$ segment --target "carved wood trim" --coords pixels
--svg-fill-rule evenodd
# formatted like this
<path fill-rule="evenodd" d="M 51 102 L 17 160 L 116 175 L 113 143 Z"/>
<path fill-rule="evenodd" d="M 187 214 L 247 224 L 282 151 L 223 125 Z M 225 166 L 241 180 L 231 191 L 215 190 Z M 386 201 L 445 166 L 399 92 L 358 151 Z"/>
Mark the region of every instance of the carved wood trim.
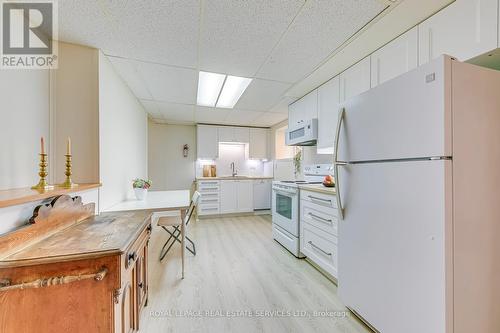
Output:
<path fill-rule="evenodd" d="M 95 203 L 90 203 L 84 206 L 79 196 L 72 198 L 67 195 L 62 195 L 54 198 L 50 203 L 37 206 L 34 211 L 33 215 L 29 220 L 27 224 L 7 234 L 0 236 L 0 259 L 4 258 L 57 232 L 82 221 L 94 215 L 95 209 Z"/>
<path fill-rule="evenodd" d="M 98 272 L 94 273 L 74 275 L 62 276 L 57 276 L 46 278 L 38 279 L 33 281 L 27 282 L 23 282 L 18 284 L 10 285 L 10 282 L 0 287 L 0 292 L 3 292 L 13 290 L 48 287 L 55 285 L 61 285 L 89 279 L 93 279 L 96 281 L 102 281 L 106 276 L 109 270 L 105 267 L 102 267 Z M 5 279 L 1 279 L 4 281 L 9 281 L 11 280 Z"/>

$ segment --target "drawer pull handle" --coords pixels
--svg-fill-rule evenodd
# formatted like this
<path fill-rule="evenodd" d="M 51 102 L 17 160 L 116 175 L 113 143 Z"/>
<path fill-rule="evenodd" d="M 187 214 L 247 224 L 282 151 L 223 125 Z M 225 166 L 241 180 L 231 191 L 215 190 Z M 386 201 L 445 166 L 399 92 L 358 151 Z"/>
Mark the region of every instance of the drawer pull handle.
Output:
<path fill-rule="evenodd" d="M 220 200 L 218 199 L 205 199 L 201 201 L 203 202 L 201 203 L 210 202 L 217 202 Z"/>
<path fill-rule="evenodd" d="M 328 256 L 332 256 L 332 253 L 329 253 L 325 251 L 316 245 L 311 241 L 308 241 L 309 244 L 315 249 L 319 251 Z"/>
<path fill-rule="evenodd" d="M 129 254 L 128 253 L 127 267 L 130 266 L 133 261 L 135 261 L 135 260 L 137 256 L 136 252 L 134 252 Z"/>
<path fill-rule="evenodd" d="M 328 199 L 321 198 L 309 195 L 308 197 L 312 200 L 316 200 L 324 202 L 327 202 L 331 204 L 332 202 L 332 200 Z"/>
<path fill-rule="evenodd" d="M 212 208 L 203 208 L 201 209 L 206 211 L 209 210 L 218 210 L 218 208 L 214 207 Z"/>
<path fill-rule="evenodd" d="M 310 212 L 308 214 L 314 219 L 319 221 L 322 222 L 329 224 L 331 224 L 334 222 L 330 219 L 326 219 L 317 215 L 314 214 Z"/>

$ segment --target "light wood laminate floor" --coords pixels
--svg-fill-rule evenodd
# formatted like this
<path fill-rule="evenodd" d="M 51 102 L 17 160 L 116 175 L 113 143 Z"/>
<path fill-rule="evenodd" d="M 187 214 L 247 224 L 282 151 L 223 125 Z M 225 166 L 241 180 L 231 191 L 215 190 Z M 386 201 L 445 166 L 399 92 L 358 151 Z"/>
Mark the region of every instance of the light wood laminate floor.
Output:
<path fill-rule="evenodd" d="M 258 216 L 205 219 L 190 224 L 188 234 L 197 244 L 197 256 L 187 253 L 185 280 L 181 280 L 180 244 L 176 244 L 162 262 L 158 263 L 158 255 L 161 247 L 166 239 L 167 233 L 157 227 L 153 229 L 150 245 L 149 303 L 142 313 L 140 332 L 274 332 L 295 332 L 364 333 L 371 332 L 347 311 L 337 296 L 335 285 L 304 260 L 297 259 L 272 239 L 271 230 L 271 219 L 269 215 Z M 315 312 L 329 311 L 329 316 L 321 315 L 315 316 Z"/>

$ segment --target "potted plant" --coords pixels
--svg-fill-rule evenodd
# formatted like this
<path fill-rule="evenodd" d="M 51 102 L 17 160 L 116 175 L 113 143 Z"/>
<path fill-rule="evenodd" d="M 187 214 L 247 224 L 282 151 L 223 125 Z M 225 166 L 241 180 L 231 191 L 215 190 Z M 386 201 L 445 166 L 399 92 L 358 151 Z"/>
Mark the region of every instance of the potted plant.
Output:
<path fill-rule="evenodd" d="M 146 180 L 138 178 L 133 180 L 133 186 L 136 197 L 139 200 L 145 200 L 146 198 L 148 189 L 150 188 L 152 184 L 151 180 Z"/>

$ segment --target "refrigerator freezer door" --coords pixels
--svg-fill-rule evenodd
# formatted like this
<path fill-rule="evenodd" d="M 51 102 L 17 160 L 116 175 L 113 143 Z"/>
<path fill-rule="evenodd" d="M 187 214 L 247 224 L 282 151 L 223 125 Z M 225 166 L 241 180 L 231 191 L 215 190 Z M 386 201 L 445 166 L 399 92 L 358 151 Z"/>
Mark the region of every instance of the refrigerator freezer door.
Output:
<path fill-rule="evenodd" d="M 340 167 L 339 179 L 345 211 L 344 220 L 339 221 L 338 253 L 339 261 L 339 295 L 345 304 L 356 312 L 380 332 L 389 333 L 445 333 L 445 276 L 445 244 L 449 231 L 445 222 L 449 212 L 446 195 L 451 192 L 450 170 L 452 161 L 418 161 L 358 164 Z"/>
<path fill-rule="evenodd" d="M 419 158 L 442 156 L 451 156 L 451 117 L 450 92 L 451 58 L 443 56 L 430 63 L 387 82 L 346 102 L 342 105 L 345 109 L 345 117 L 339 138 L 339 161 L 362 161 Z"/>

